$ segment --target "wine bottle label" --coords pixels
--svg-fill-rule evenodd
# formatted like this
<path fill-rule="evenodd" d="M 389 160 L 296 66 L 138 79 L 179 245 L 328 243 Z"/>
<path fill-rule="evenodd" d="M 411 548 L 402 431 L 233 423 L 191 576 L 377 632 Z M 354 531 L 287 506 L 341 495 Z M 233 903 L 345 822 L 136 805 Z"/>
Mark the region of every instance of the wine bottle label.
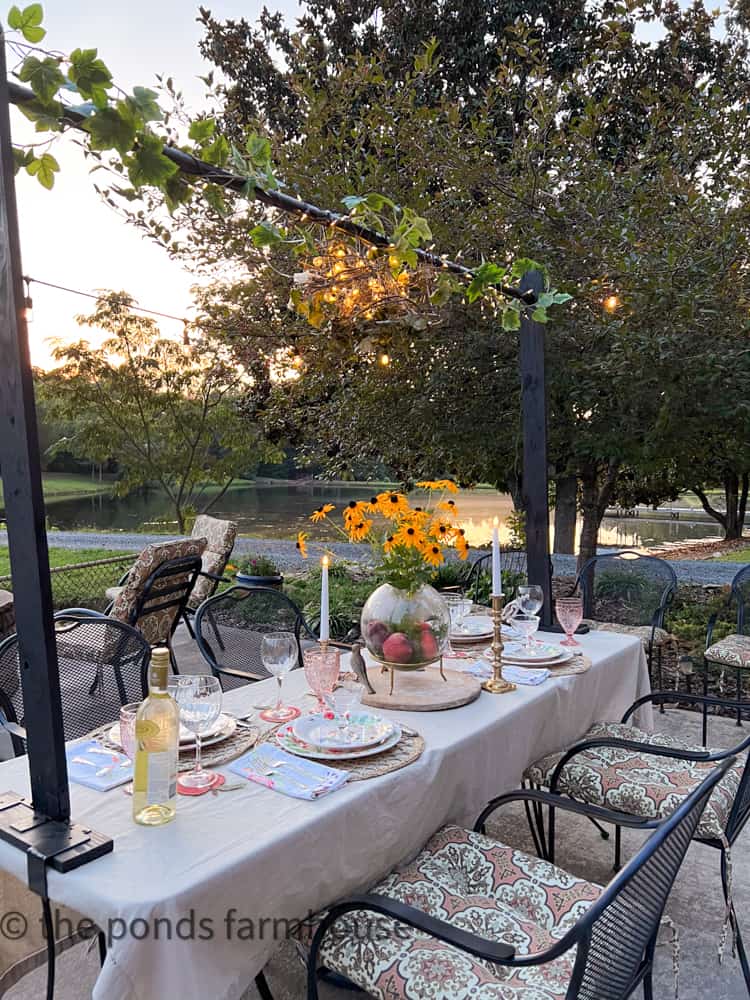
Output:
<path fill-rule="evenodd" d="M 154 720 L 136 720 L 135 733 L 136 739 L 142 741 L 159 736 L 161 731 L 159 725 Z"/>
<path fill-rule="evenodd" d="M 147 759 L 147 770 L 146 793 L 147 804 L 165 804 L 176 796 L 177 749 L 149 753 Z"/>

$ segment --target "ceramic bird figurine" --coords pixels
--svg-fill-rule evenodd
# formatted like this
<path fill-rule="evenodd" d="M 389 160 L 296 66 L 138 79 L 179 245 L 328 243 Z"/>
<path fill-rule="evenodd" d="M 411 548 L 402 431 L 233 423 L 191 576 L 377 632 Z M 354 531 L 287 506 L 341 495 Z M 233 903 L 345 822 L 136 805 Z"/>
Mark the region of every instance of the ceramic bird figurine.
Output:
<path fill-rule="evenodd" d="M 351 668 L 369 692 L 374 695 L 375 691 L 370 682 L 367 673 L 366 664 L 361 652 L 364 647 L 364 642 L 360 639 L 353 644 L 350 660 Z"/>

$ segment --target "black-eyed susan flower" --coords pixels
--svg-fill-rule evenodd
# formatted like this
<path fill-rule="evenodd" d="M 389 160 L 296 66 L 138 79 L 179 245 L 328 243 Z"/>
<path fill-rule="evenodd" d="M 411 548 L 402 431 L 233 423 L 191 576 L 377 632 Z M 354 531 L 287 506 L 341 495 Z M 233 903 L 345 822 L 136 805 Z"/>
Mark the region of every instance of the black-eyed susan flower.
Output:
<path fill-rule="evenodd" d="M 420 488 L 430 490 L 440 490 L 440 485 L 439 481 L 421 481 L 416 483 L 417 488 Z"/>
<path fill-rule="evenodd" d="M 394 538 L 394 544 L 410 548 L 422 549 L 427 541 L 425 534 L 418 526 L 404 521 L 400 526 Z"/>
<path fill-rule="evenodd" d="M 366 519 L 353 519 L 348 522 L 347 530 L 351 541 L 361 541 L 365 539 L 369 533 L 373 524 L 372 520 Z"/>
<path fill-rule="evenodd" d="M 436 539 L 442 541 L 447 541 L 452 537 L 453 530 L 450 524 L 444 520 L 434 521 L 429 530 L 429 534 Z"/>
<path fill-rule="evenodd" d="M 350 500 L 343 509 L 343 514 L 346 530 L 349 531 L 349 526 L 352 521 L 360 521 L 369 508 L 369 502 Z"/>
<path fill-rule="evenodd" d="M 384 516 L 391 519 L 395 519 L 409 511 L 410 507 L 406 496 L 402 493 L 387 491 L 377 495 L 377 510 Z"/>
<path fill-rule="evenodd" d="M 423 557 L 426 562 L 435 567 L 439 566 L 444 560 L 443 554 L 440 546 L 434 543 L 428 543 L 423 550 Z"/>
<path fill-rule="evenodd" d="M 437 487 L 438 489 L 452 493 L 458 493 L 458 488 L 457 484 L 453 481 L 448 479 L 442 479 L 437 481 Z"/>
<path fill-rule="evenodd" d="M 315 523 L 324 520 L 331 511 L 335 509 L 333 504 L 329 503 L 324 503 L 320 507 L 316 508 L 310 516 L 310 520 Z"/>
<path fill-rule="evenodd" d="M 450 513 L 453 516 L 457 516 L 458 512 L 458 508 L 454 500 L 450 499 L 440 501 L 437 505 L 437 509 Z"/>
<path fill-rule="evenodd" d="M 302 557 L 303 558 L 307 558 L 307 546 L 306 542 L 308 535 L 304 532 L 300 531 L 297 535 L 296 543 L 296 547 Z"/>
<path fill-rule="evenodd" d="M 386 538 L 383 544 L 383 549 L 386 554 L 390 553 L 394 547 L 395 541 L 394 535 L 390 533 Z"/>

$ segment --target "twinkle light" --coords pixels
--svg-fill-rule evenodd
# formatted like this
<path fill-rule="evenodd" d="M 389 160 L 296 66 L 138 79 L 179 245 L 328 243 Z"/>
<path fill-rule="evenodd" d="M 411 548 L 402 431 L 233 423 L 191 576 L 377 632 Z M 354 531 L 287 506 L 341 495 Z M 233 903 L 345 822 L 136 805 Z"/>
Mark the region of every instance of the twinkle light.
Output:
<path fill-rule="evenodd" d="M 620 305 L 620 298 L 615 294 L 611 294 L 605 298 L 603 304 L 606 311 L 610 313 L 614 313 Z"/>
<path fill-rule="evenodd" d="M 386 367 L 390 365 L 391 361 L 390 356 L 386 353 L 380 354 L 379 361 L 380 365 Z"/>

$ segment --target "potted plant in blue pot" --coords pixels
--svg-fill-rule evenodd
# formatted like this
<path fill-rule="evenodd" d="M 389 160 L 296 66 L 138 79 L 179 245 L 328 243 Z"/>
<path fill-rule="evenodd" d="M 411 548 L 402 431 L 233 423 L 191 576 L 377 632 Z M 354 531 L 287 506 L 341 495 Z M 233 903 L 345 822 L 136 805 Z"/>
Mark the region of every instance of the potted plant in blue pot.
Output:
<path fill-rule="evenodd" d="M 235 561 L 236 569 L 235 576 L 238 584 L 246 586 L 256 586 L 269 587 L 281 590 L 283 586 L 284 578 L 276 564 L 265 556 L 258 555 L 254 556 L 248 556 Z"/>

